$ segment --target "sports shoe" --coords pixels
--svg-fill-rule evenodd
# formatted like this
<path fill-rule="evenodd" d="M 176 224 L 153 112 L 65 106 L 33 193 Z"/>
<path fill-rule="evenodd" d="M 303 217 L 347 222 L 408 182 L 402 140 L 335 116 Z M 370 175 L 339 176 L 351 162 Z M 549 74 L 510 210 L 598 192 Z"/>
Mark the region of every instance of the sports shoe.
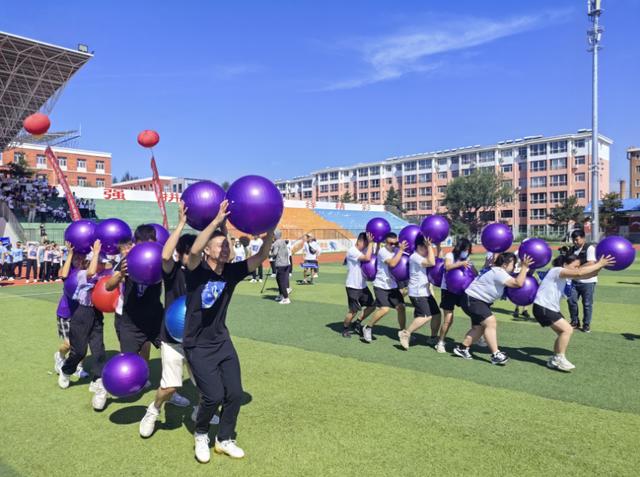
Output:
<path fill-rule="evenodd" d="M 405 350 L 409 350 L 409 343 L 410 333 L 405 330 L 400 330 L 398 333 L 399 340 L 401 345 Z"/>
<path fill-rule="evenodd" d="M 244 457 L 245 455 L 244 451 L 239 447 L 237 445 L 235 440 L 230 439 L 220 442 L 216 437 L 215 441 L 214 450 L 217 454 L 225 454 L 233 458 L 239 459 Z"/>
<path fill-rule="evenodd" d="M 347 338 L 351 338 L 351 331 L 348 327 L 344 327 L 342 333 L 341 332 L 342 337 Z"/>
<path fill-rule="evenodd" d="M 363 328 L 361 322 L 357 321 L 353 323 L 352 328 L 353 326 L 353 331 L 362 337 L 363 335 Z"/>
<path fill-rule="evenodd" d="M 580 328 L 580 322 L 578 321 L 571 321 L 571 323 L 570 323 L 573 328 L 576 329 Z"/>
<path fill-rule="evenodd" d="M 568 372 L 575 369 L 575 365 L 570 362 L 562 355 L 553 355 L 547 362 L 547 367 L 553 369 L 557 369 L 563 371 Z"/>
<path fill-rule="evenodd" d="M 89 377 L 89 373 L 85 372 L 82 366 L 78 365 L 78 366 L 74 374 L 77 378 L 82 379 Z"/>
<path fill-rule="evenodd" d="M 362 337 L 365 342 L 370 343 L 372 342 L 372 328 L 368 326 L 365 325 L 362 329 L 363 334 Z"/>
<path fill-rule="evenodd" d="M 436 345 L 435 348 L 436 352 L 441 353 L 446 353 L 445 343 L 443 341 L 439 341 Z"/>
<path fill-rule="evenodd" d="M 481 336 L 475 344 L 479 347 L 486 347 L 488 346 L 486 341 L 484 337 L 485 336 Z"/>
<path fill-rule="evenodd" d="M 69 387 L 70 381 L 70 376 L 65 374 L 60 368 L 59 373 L 58 380 L 58 384 L 61 389 L 65 389 Z"/>
<path fill-rule="evenodd" d="M 590 333 L 591 332 L 590 327 L 590 325 L 584 325 L 583 324 L 582 331 L 586 333 Z"/>
<path fill-rule="evenodd" d="M 428 338 L 427 339 L 427 345 L 430 346 L 434 346 L 438 343 L 439 339 L 437 336 L 432 336 Z"/>
<path fill-rule="evenodd" d="M 275 301 L 279 301 L 278 302 L 282 300 L 284 298 L 280 295 L 276 297 L 275 300 Z"/>
<path fill-rule="evenodd" d="M 190 405 L 190 400 L 185 397 L 176 392 L 175 391 L 167 403 L 170 404 L 180 407 L 186 407 Z"/>
<path fill-rule="evenodd" d="M 150 437 L 153 433 L 155 428 L 155 424 L 157 419 L 160 414 L 160 410 L 156 408 L 155 403 L 151 403 L 148 407 L 146 412 L 139 425 L 139 430 L 140 436 L 146 438 Z"/>
<path fill-rule="evenodd" d="M 522 316 L 527 319 L 531 318 L 530 317 L 530 315 L 526 309 L 524 312 L 523 310 Z"/>
<path fill-rule="evenodd" d="M 263 283 L 263 279 L 259 279 L 258 281 L 259 283 Z"/>
<path fill-rule="evenodd" d="M 512 315 L 514 318 L 518 318 L 519 316 L 519 315 L 518 311 L 514 311 L 512 314 Z"/>
<path fill-rule="evenodd" d="M 256 283 L 256 280 L 255 279 L 251 279 L 250 282 L 251 283 Z"/>
<path fill-rule="evenodd" d="M 508 356 L 504 353 L 500 351 L 497 351 L 496 353 L 491 356 L 491 364 L 498 365 L 504 365 L 508 360 Z"/>
<path fill-rule="evenodd" d="M 464 359 L 470 360 L 473 359 L 473 358 L 468 348 L 463 348 L 459 346 L 456 346 L 453 351 L 454 354 Z"/>
<path fill-rule="evenodd" d="M 271 273 L 270 278 L 276 278 L 276 274 L 272 274 Z"/>
<path fill-rule="evenodd" d="M 200 406 L 193 406 L 193 411 L 191 415 L 191 420 L 195 423 L 197 419 L 197 415 L 199 407 Z M 220 421 L 220 419 L 218 415 L 214 414 L 210 421 L 211 426 L 212 425 L 218 425 Z"/>
<path fill-rule="evenodd" d="M 210 441 L 207 434 L 194 433 L 195 443 L 195 456 L 199 463 L 208 463 L 210 460 L 210 449 L 209 445 Z"/>
<path fill-rule="evenodd" d="M 291 303 L 290 299 L 288 298 L 280 300 L 279 304 L 283 305 L 287 305 Z"/>
<path fill-rule="evenodd" d="M 98 411 L 102 411 L 106 404 L 107 396 L 107 392 L 103 385 L 101 377 L 97 379 L 90 384 L 89 390 L 95 394 L 92 398 L 92 406 L 94 410 Z"/>

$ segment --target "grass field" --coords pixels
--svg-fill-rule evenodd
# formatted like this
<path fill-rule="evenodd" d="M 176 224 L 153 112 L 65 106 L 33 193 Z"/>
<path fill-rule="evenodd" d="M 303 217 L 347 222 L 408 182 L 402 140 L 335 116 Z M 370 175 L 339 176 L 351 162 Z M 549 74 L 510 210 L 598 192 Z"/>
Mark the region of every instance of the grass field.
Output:
<path fill-rule="evenodd" d="M 295 288 L 290 306 L 275 305 L 272 279 L 261 298 L 258 284 L 240 284 L 227 319 L 241 360 L 246 394 L 238 425 L 238 441 L 248 454 L 241 462 L 214 455 L 210 464 L 201 466 L 193 458 L 191 409 L 167 408 L 154 436 L 145 441 L 138 436 L 138 424 L 154 392 L 126 400 L 111 400 L 102 414 L 92 410 L 86 381 L 60 391 L 51 372 L 57 341 L 54 311 L 61 288 L 58 284 L 0 289 L 1 337 L 0 476 L 106 476 L 222 475 L 226 476 L 289 475 L 330 476 L 365 475 L 638 475 L 640 466 L 640 266 L 639 262 L 626 271 L 601 273 L 591 334 L 575 333 L 567 356 L 578 368 L 569 375 L 545 368 L 553 340 L 552 333 L 531 321 L 516 321 L 508 314 L 514 307 L 507 302 L 497 302 L 500 347 L 512 358 L 505 367 L 490 366 L 486 350 L 475 350 L 476 360 L 468 362 L 426 347 L 423 335 L 409 351 L 398 350 L 396 314 L 386 317 L 377 329 L 377 340 L 369 345 L 339 335 L 345 309 L 344 266 L 324 264 L 317 285 Z M 111 315 L 105 319 L 106 345 L 111 354 L 118 350 Z M 450 337 L 460 341 L 470 322 L 460 310 Z M 155 350 L 150 364 L 154 386 L 159 382 L 160 358 Z M 187 383 L 183 393 L 194 400 L 196 391 Z"/>

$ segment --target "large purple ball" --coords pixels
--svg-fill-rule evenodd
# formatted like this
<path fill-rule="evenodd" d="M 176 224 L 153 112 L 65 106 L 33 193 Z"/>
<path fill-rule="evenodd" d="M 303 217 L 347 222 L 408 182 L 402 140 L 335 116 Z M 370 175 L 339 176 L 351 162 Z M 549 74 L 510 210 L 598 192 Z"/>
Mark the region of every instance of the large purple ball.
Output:
<path fill-rule="evenodd" d="M 200 181 L 188 186 L 181 195 L 181 199 L 185 205 L 188 225 L 197 230 L 202 230 L 208 226 L 218 214 L 220 205 L 225 197 L 225 193 L 222 187 L 211 181 Z"/>
<path fill-rule="evenodd" d="M 229 202 L 229 221 L 240 231 L 248 234 L 259 235 L 275 228 L 281 219 L 284 208 L 284 202 L 280 191 L 269 179 L 255 175 L 249 175 L 240 178 L 233 182 L 227 191 L 226 197 Z"/>
<path fill-rule="evenodd" d="M 462 267 L 449 270 L 445 274 L 445 278 L 448 292 L 449 291 L 456 294 L 462 294 L 475 278 L 475 275 L 472 269 L 467 267 Z"/>
<path fill-rule="evenodd" d="M 525 280 L 524 285 L 520 288 L 507 288 L 506 291 L 507 297 L 515 304 L 519 306 L 526 306 L 530 305 L 534 302 L 539 285 L 536 279 L 531 276 L 527 276 Z"/>
<path fill-rule="evenodd" d="M 102 372 L 102 379 L 105 389 L 112 395 L 116 397 L 124 397 L 136 394 L 142 390 L 148 380 L 149 374 L 149 370 L 146 361 L 136 353 L 121 353 L 112 357 L 105 365 Z"/>
<path fill-rule="evenodd" d="M 72 268 L 69 273 L 66 279 L 64 279 L 63 287 L 64 293 L 69 299 L 73 298 L 78 285 L 78 269 Z"/>
<path fill-rule="evenodd" d="M 364 276 L 366 280 L 371 281 L 375 280 L 376 275 L 377 271 L 377 255 L 372 255 L 371 259 L 366 262 L 361 262 L 361 269 Z"/>
<path fill-rule="evenodd" d="M 409 255 L 403 253 L 401 258 L 397 265 L 390 270 L 392 276 L 398 281 L 405 281 L 409 280 L 410 275 L 409 264 Z"/>
<path fill-rule="evenodd" d="M 447 238 L 449 231 L 449 224 L 446 218 L 439 215 L 431 215 L 424 219 L 420 227 L 423 235 L 434 243 L 440 243 Z"/>
<path fill-rule="evenodd" d="M 64 240 L 70 243 L 74 247 L 74 252 L 82 254 L 87 254 L 90 252 L 96 237 L 96 225 L 92 222 L 88 220 L 79 220 L 70 224 L 66 229 L 64 233 Z"/>
<path fill-rule="evenodd" d="M 531 270 L 542 268 L 547 265 L 550 261 L 552 257 L 552 251 L 548 244 L 544 240 L 537 238 L 531 238 L 521 243 L 518 252 L 518 257 L 522 260 L 526 254 L 534 261 L 530 266 Z"/>
<path fill-rule="evenodd" d="M 405 240 L 409 246 L 405 250 L 406 253 L 411 254 L 415 251 L 415 244 L 416 240 L 421 233 L 420 227 L 416 225 L 412 224 L 403 228 L 398 235 L 398 239 L 401 244 Z"/>
<path fill-rule="evenodd" d="M 616 261 L 614 265 L 605 267 L 609 270 L 619 271 L 628 268 L 635 260 L 636 251 L 631 243 L 625 238 L 618 236 L 609 236 L 600 241 L 596 248 L 596 255 L 599 260 L 603 256 L 612 255 Z"/>
<path fill-rule="evenodd" d="M 486 250 L 496 253 L 500 253 L 509 249 L 513 242 L 513 235 L 511 230 L 507 225 L 499 223 L 488 224 L 482 231 L 481 242 Z"/>
<path fill-rule="evenodd" d="M 427 268 L 427 273 L 429 281 L 434 285 L 438 287 L 441 287 L 445 271 L 444 264 L 444 260 L 441 258 L 436 258 L 436 262 L 434 266 Z"/>
<path fill-rule="evenodd" d="M 156 235 L 156 242 L 164 246 L 164 245 L 168 239 L 170 234 L 169 233 L 162 225 L 155 223 L 151 223 L 153 224 L 149 224 L 155 229 Z"/>
<path fill-rule="evenodd" d="M 391 231 L 391 227 L 388 221 L 383 218 L 377 217 L 369 220 L 366 226 L 366 232 L 371 233 L 373 236 L 374 242 L 378 243 L 382 242 L 387 234 Z"/>
<path fill-rule="evenodd" d="M 127 267 L 129 275 L 134 282 L 146 285 L 153 285 L 159 283 L 162 278 L 162 245 L 156 242 L 143 242 L 135 245 L 129 252 L 127 256 Z"/>
<path fill-rule="evenodd" d="M 109 255 L 114 255 L 119 253 L 118 243 L 122 240 L 132 240 L 132 232 L 127 223 L 117 218 L 108 218 L 99 223 L 96 228 L 96 238 L 101 241 L 101 251 Z"/>

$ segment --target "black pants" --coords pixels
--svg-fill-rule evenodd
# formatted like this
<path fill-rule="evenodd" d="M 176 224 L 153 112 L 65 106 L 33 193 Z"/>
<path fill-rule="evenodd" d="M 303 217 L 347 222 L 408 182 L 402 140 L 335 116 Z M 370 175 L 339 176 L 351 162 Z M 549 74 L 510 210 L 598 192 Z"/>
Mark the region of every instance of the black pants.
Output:
<path fill-rule="evenodd" d="M 60 265 L 59 263 L 52 263 L 51 268 L 51 280 L 57 280 L 59 275 Z"/>
<path fill-rule="evenodd" d="M 46 268 L 45 265 L 46 262 L 42 262 L 39 264 L 38 271 L 38 280 L 40 281 L 44 281 L 45 277 Z"/>
<path fill-rule="evenodd" d="M 252 276 L 254 280 L 258 279 L 263 279 L 263 266 L 264 265 L 260 264 L 257 269 L 253 272 Z"/>
<path fill-rule="evenodd" d="M 7 263 L 7 262 L 3 264 L 3 272 L 2 274 L 8 278 L 14 277 L 13 276 L 13 264 L 11 263 Z"/>
<path fill-rule="evenodd" d="M 22 272 L 22 267 L 23 261 L 13 262 L 13 276 L 18 279 L 21 278 Z"/>
<path fill-rule="evenodd" d="M 282 267 L 276 267 L 276 279 L 280 295 L 284 298 L 288 298 L 288 293 L 287 289 L 289 288 L 289 266 Z"/>
<path fill-rule="evenodd" d="M 52 272 L 52 262 L 44 262 L 44 280 L 47 281 L 51 280 Z"/>
<path fill-rule="evenodd" d="M 231 341 L 227 340 L 212 347 L 203 347 L 185 348 L 185 354 L 197 386 L 201 394 L 201 399 L 196 420 L 195 431 L 204 434 L 208 433 L 210 421 L 218 407 L 222 405 L 220 420 L 217 437 L 220 442 L 229 439 L 235 439 L 236 435 L 235 429 L 243 395 L 240 366 L 239 359 Z"/>
<path fill-rule="evenodd" d="M 276 272 L 275 261 L 270 261 L 270 266 L 271 274 L 275 274 Z"/>
<path fill-rule="evenodd" d="M 62 372 L 67 375 L 73 374 L 76 370 L 78 365 L 85 357 L 87 353 L 87 346 L 89 346 L 93 357 L 92 372 L 92 381 L 101 377 L 103 368 L 106 360 L 106 355 L 103 336 L 103 314 L 95 308 L 81 305 L 80 304 L 73 314 L 70 320 L 70 329 L 69 333 L 70 349 L 69 354 L 62 367 Z"/>
<path fill-rule="evenodd" d="M 26 265 L 26 279 L 29 280 L 32 273 L 34 281 L 37 277 L 37 260 L 35 259 L 28 259 Z"/>

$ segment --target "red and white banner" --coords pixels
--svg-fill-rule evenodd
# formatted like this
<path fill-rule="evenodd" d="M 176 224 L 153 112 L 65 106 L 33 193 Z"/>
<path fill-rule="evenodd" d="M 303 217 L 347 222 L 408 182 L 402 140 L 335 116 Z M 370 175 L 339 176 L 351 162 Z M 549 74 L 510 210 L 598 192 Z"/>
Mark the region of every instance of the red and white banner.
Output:
<path fill-rule="evenodd" d="M 152 154 L 151 162 L 151 166 L 153 178 L 152 182 L 154 191 L 161 213 L 163 221 L 163 225 L 165 229 L 169 229 L 167 216 L 161 184 L 155 160 L 154 156 Z"/>
<path fill-rule="evenodd" d="M 70 214 L 73 221 L 81 220 L 81 216 L 73 195 L 66 179 L 59 165 L 58 160 L 51 148 L 48 145 L 45 151 L 45 155 L 59 182 L 62 188 L 68 203 Z"/>

